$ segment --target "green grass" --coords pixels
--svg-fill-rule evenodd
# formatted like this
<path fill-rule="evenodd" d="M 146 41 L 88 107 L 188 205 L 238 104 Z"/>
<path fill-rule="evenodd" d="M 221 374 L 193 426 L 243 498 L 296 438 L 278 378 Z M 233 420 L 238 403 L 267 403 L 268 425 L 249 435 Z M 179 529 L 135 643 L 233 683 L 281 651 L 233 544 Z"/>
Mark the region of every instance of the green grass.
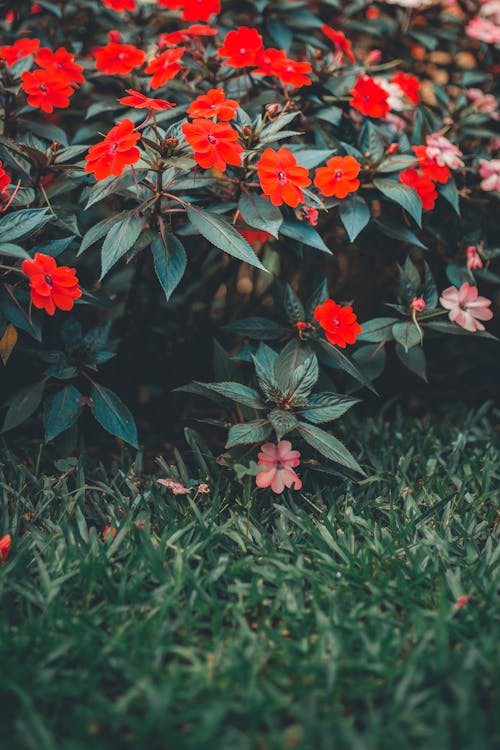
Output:
<path fill-rule="evenodd" d="M 366 420 L 349 428 L 364 447 L 361 459 L 374 470 L 362 483 L 310 477 L 305 492 L 273 499 L 228 481 L 220 469 L 211 470 L 211 496 L 199 495 L 194 502 L 170 495 L 124 465 L 109 473 L 79 465 L 62 471 L 49 464 L 45 472 L 32 472 L 5 450 L 0 474 L 2 533 L 11 530 L 15 539 L 8 563 L 0 569 L 0 747 L 4 750 L 97 750 L 115 748 L 234 750 L 338 750 L 497 748 L 500 742 L 498 701 L 499 579 L 498 517 L 500 433 L 482 413 L 458 415 L 455 424 L 405 418 Z M 102 527 L 111 520 L 121 528 L 115 539 L 102 542 Z M 461 610 L 453 604 L 462 593 L 473 597 Z"/>

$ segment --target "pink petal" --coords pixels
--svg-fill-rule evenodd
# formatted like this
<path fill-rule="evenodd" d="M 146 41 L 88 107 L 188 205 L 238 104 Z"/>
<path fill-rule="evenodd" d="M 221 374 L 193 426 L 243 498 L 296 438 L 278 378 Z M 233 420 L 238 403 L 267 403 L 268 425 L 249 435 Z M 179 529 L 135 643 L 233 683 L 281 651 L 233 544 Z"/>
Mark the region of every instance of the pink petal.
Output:
<path fill-rule="evenodd" d="M 259 472 L 256 476 L 256 482 L 257 486 L 261 488 L 265 488 L 271 486 L 274 480 L 277 473 L 276 467 Z"/>

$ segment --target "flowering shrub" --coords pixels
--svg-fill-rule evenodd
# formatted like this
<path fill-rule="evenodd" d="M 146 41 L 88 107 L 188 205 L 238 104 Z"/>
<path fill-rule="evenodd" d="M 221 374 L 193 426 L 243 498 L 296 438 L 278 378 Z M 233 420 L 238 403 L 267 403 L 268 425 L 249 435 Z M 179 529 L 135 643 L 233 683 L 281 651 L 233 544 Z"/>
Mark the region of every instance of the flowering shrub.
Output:
<path fill-rule="evenodd" d="M 0 352 L 4 365 L 16 369 L 19 357 L 30 357 L 36 381 L 9 395 L 2 430 L 14 429 L 35 414 L 42 414 L 46 442 L 68 432 L 87 407 L 104 430 L 137 447 L 136 422 L 118 394 L 95 381 L 95 371 L 117 354 L 118 340 L 108 340 L 112 322 L 125 336 L 137 325 L 137 306 L 148 303 L 138 336 L 144 338 L 179 306 L 201 306 L 212 319 L 223 318 L 226 333 L 240 336 L 216 381 L 185 386 L 184 391 L 211 397 L 232 416 L 227 447 L 235 459 L 263 444 L 257 485 L 279 491 L 302 483 L 293 470 L 300 458 L 295 446 L 358 472 L 361 467 L 326 426 L 357 402 L 349 393 L 371 385 L 384 369 L 389 347 L 410 371 L 426 379 L 426 338 L 459 334 L 492 337 L 483 324 L 494 316 L 490 299 L 478 295 L 477 284 L 498 284 L 495 203 L 500 191 L 494 51 L 500 40 L 498 2 L 390 0 L 383 2 L 284 0 L 242 4 L 188 0 L 73 0 L 38 4 L 6 3 L 0 51 L 0 102 L 3 129 L 0 138 Z"/>

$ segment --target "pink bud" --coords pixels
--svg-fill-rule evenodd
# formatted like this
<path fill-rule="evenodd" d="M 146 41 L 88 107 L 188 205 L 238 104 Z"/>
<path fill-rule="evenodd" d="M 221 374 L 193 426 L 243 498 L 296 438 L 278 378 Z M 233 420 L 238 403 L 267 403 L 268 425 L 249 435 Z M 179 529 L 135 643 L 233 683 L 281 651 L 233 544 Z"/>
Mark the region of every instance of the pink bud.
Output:
<path fill-rule="evenodd" d="M 426 303 L 422 297 L 415 297 L 412 301 L 410 305 L 410 307 L 418 312 L 422 312 L 426 307 Z"/>

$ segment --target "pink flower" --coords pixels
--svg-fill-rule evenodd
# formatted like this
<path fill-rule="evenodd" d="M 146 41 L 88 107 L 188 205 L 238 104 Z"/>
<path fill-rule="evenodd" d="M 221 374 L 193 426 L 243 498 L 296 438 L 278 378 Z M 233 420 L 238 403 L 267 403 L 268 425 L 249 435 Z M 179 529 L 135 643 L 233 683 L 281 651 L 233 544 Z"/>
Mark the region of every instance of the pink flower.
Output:
<path fill-rule="evenodd" d="M 481 189 L 485 191 L 495 191 L 500 192 L 500 159 L 490 160 L 481 159 L 479 173 L 483 179 L 480 184 Z"/>
<path fill-rule="evenodd" d="M 467 35 L 472 38 L 488 43 L 500 44 L 500 26 L 498 26 L 492 21 L 483 17 L 477 16 L 472 18 L 465 30 Z"/>
<path fill-rule="evenodd" d="M 412 301 L 410 305 L 410 307 L 418 312 L 422 312 L 426 307 L 426 303 L 422 297 L 415 297 Z"/>
<path fill-rule="evenodd" d="M 457 169 L 463 167 L 464 163 L 459 157 L 463 155 L 459 148 L 454 145 L 445 137 L 438 133 L 434 133 L 426 137 L 426 153 L 428 158 L 434 161 L 441 166 L 446 166 L 451 169 Z"/>
<path fill-rule="evenodd" d="M 282 493 L 285 487 L 293 487 L 297 490 L 302 489 L 302 483 L 293 468 L 298 466 L 300 462 L 300 452 L 296 450 L 292 450 L 292 446 L 290 442 L 286 440 L 280 440 L 277 445 L 270 443 L 266 443 L 261 447 L 261 451 L 258 456 L 258 465 L 262 467 L 256 478 L 256 485 L 261 488 L 271 487 L 272 491 L 277 494 Z"/>
<path fill-rule="evenodd" d="M 180 495 L 187 494 L 191 491 L 190 488 L 185 487 L 182 483 L 178 482 L 169 477 L 165 479 L 156 479 L 157 483 L 168 488 L 174 495 Z"/>
<path fill-rule="evenodd" d="M 454 610 L 458 610 L 465 606 L 472 598 L 472 596 L 470 595 L 460 595 L 456 600 L 454 604 Z"/>
<path fill-rule="evenodd" d="M 482 268 L 483 264 L 482 260 L 475 246 L 471 245 L 471 246 L 467 247 L 466 253 L 467 259 L 467 267 L 471 270 L 477 268 Z"/>
<path fill-rule="evenodd" d="M 473 104 L 474 107 L 477 111 L 487 113 L 491 115 L 493 119 L 498 119 L 499 117 L 497 110 L 497 102 L 495 96 L 492 94 L 487 94 L 478 88 L 471 88 L 465 90 L 466 95 Z"/>
<path fill-rule="evenodd" d="M 477 287 L 471 285 L 465 281 L 459 289 L 452 286 L 444 290 L 440 298 L 441 305 L 449 311 L 449 319 L 468 331 L 472 332 L 485 330 L 484 326 L 478 321 L 482 320 L 489 320 L 493 318 L 493 314 L 489 307 L 492 301 L 484 297 L 478 296 Z"/>

